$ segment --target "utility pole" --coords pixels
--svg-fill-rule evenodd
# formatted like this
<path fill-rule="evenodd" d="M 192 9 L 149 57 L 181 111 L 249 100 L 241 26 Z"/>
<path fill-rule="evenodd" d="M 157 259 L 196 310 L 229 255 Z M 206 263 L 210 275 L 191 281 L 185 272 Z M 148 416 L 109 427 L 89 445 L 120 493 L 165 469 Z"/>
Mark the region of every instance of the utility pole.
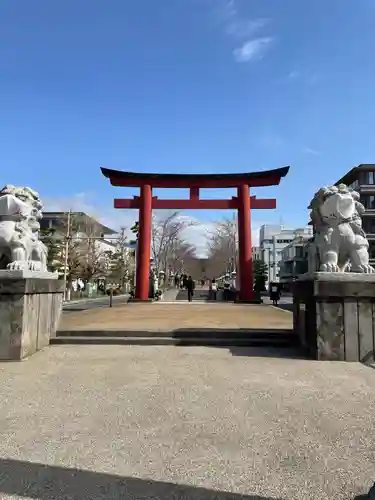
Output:
<path fill-rule="evenodd" d="M 71 233 L 71 210 L 69 210 L 68 215 L 67 222 L 67 226 L 66 239 L 65 246 L 64 267 L 64 289 L 63 298 L 65 302 L 67 295 L 67 285 L 68 261 L 69 245 Z"/>
<path fill-rule="evenodd" d="M 272 241 L 273 264 L 273 281 L 277 281 L 277 269 L 276 250 L 276 236 L 273 236 Z"/>
<path fill-rule="evenodd" d="M 269 284 L 272 280 L 271 273 L 271 249 L 269 246 L 268 251 L 268 282 Z"/>

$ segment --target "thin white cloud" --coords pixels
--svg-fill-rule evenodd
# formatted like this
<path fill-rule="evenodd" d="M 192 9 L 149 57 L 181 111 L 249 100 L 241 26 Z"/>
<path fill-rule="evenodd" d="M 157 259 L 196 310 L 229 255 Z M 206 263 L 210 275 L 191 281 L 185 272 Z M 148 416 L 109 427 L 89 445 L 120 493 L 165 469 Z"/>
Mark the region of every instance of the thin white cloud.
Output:
<path fill-rule="evenodd" d="M 321 81 L 321 75 L 315 73 L 310 75 L 309 75 L 307 79 L 307 83 L 312 86 L 316 85 L 317 84 Z"/>
<path fill-rule="evenodd" d="M 137 213 L 133 210 L 116 210 L 109 206 L 99 206 L 94 204 L 93 201 L 96 198 L 86 193 L 78 193 L 68 197 L 50 198 L 46 197 L 42 199 L 44 206 L 44 211 L 55 211 L 68 212 L 69 210 L 77 212 L 83 212 L 93 217 L 106 226 L 116 231 L 119 231 L 121 227 L 125 227 L 130 238 L 132 234 L 130 229 L 137 218 Z"/>
<path fill-rule="evenodd" d="M 126 233 L 129 239 L 135 238 L 130 229 L 138 217 L 138 210 L 116 210 L 110 207 L 97 206 L 92 203 L 97 197 L 83 193 L 78 193 L 69 197 L 53 198 L 46 197 L 43 199 L 44 205 L 44 211 L 57 211 L 68 212 L 69 210 L 76 211 L 80 211 L 92 216 L 108 227 L 117 231 L 122 227 L 126 227 Z M 186 214 L 182 211 L 180 218 L 192 224 L 183 231 L 183 237 L 189 243 L 195 246 L 197 256 L 203 258 L 207 256 L 207 237 L 215 231 L 217 222 L 213 221 L 200 219 Z M 253 223 L 252 230 L 253 245 L 259 244 L 259 229 L 261 224 Z M 165 215 L 165 211 L 155 211 L 156 216 L 161 216 Z"/>
<path fill-rule="evenodd" d="M 236 62 L 242 63 L 262 59 L 274 40 L 274 36 L 260 36 L 260 31 L 264 29 L 270 20 L 266 18 L 251 18 L 242 16 L 236 0 L 222 0 L 216 8 L 220 24 L 222 24 L 224 31 L 230 38 L 243 40 L 242 46 L 238 47 L 233 50 L 233 55 Z"/>
<path fill-rule="evenodd" d="M 280 136 L 276 134 L 272 133 L 267 133 L 257 138 L 257 141 L 258 145 L 264 148 L 279 148 L 284 147 L 286 143 L 284 139 Z"/>
<path fill-rule="evenodd" d="M 317 156 L 321 155 L 320 154 L 320 152 L 312 148 L 308 147 L 304 147 L 303 150 L 304 153 L 307 154 Z"/>
<path fill-rule="evenodd" d="M 126 229 L 126 234 L 129 239 L 135 238 L 130 229 L 138 217 L 138 211 L 130 209 L 128 210 L 116 210 L 109 206 L 108 207 L 98 206 L 93 203 L 96 197 L 86 193 L 78 193 L 69 197 L 53 198 L 46 197 L 43 199 L 44 207 L 44 211 L 55 211 L 68 212 L 69 210 L 83 212 L 95 218 L 106 226 L 118 232 L 122 226 Z M 181 211 L 181 219 L 185 219 L 187 223 L 192 222 L 191 226 L 186 228 L 183 233 L 183 237 L 190 243 L 196 247 L 198 256 L 205 256 L 206 252 L 207 234 L 214 229 L 214 223 L 186 215 Z M 165 214 L 165 211 L 154 211 L 156 216 Z"/>
<path fill-rule="evenodd" d="M 297 79 L 297 78 L 301 77 L 301 72 L 297 70 L 294 70 L 290 71 L 288 75 L 288 79 L 293 80 Z"/>
<path fill-rule="evenodd" d="M 269 50 L 270 46 L 275 39 L 272 37 L 262 37 L 246 41 L 241 47 L 237 48 L 233 51 L 233 55 L 236 62 L 243 63 L 262 59 L 267 51 Z"/>
<path fill-rule="evenodd" d="M 224 0 L 224 1 L 220 3 L 218 9 L 217 7 L 217 12 L 221 21 L 226 21 L 230 20 L 234 18 L 238 15 L 237 3 L 236 0 Z"/>
<path fill-rule="evenodd" d="M 321 80 L 321 75 L 312 72 L 299 70 L 292 70 L 287 74 L 286 79 L 288 81 L 295 81 L 297 80 L 307 85 L 314 86 L 320 82 Z"/>
<path fill-rule="evenodd" d="M 267 19 L 252 19 L 248 20 L 238 19 L 229 23 L 226 29 L 227 33 L 232 36 L 238 38 L 245 38 L 249 37 L 253 35 L 258 31 L 265 27 L 268 21 Z"/>

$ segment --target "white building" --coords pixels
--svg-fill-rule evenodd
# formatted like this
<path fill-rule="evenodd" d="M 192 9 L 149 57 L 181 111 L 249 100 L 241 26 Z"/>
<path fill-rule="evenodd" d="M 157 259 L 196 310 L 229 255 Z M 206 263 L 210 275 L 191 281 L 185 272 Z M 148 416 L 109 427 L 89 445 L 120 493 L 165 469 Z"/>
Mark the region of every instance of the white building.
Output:
<path fill-rule="evenodd" d="M 282 225 L 267 224 L 260 227 L 260 244 L 259 244 L 261 260 L 268 266 L 268 276 L 269 282 L 278 282 L 280 279 L 280 263 L 282 259 L 282 252 L 285 247 L 298 237 L 304 237 L 309 238 L 313 236 L 313 230 L 311 226 L 307 226 L 303 228 L 292 229 L 287 228 Z"/>
<path fill-rule="evenodd" d="M 260 248 L 259 246 L 253 246 L 252 249 L 252 259 L 255 260 L 259 260 L 261 259 L 261 255 Z"/>

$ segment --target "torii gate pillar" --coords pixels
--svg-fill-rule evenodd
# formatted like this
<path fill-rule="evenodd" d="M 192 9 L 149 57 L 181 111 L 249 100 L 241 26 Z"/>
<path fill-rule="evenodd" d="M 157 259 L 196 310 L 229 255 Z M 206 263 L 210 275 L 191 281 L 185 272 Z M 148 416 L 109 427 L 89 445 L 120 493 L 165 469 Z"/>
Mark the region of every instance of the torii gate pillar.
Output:
<path fill-rule="evenodd" d="M 151 244 L 152 216 L 152 187 L 148 184 L 141 186 L 140 191 L 139 220 L 139 227 L 137 251 L 137 257 L 136 261 L 137 265 L 136 274 L 136 300 L 148 301 L 149 291 L 150 260 Z"/>
<path fill-rule="evenodd" d="M 238 230 L 239 252 L 239 279 L 240 283 L 239 298 L 241 302 L 250 302 L 255 299 L 253 287 L 252 245 L 251 236 L 251 212 L 249 186 L 244 183 L 237 188 L 238 194 Z"/>

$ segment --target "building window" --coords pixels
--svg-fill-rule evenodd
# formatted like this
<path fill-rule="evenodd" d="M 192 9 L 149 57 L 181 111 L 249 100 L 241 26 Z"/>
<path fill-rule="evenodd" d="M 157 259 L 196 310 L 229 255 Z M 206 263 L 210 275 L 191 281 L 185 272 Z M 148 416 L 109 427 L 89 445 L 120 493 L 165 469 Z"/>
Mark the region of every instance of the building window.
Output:
<path fill-rule="evenodd" d="M 369 241 L 369 255 L 370 259 L 375 259 L 375 242 L 373 241 Z"/>
<path fill-rule="evenodd" d="M 364 229 L 365 233 L 375 234 L 375 219 L 371 217 L 364 217 L 362 221 L 363 231 Z"/>
<path fill-rule="evenodd" d="M 364 184 L 373 185 L 375 185 L 375 172 L 371 171 L 369 172 L 365 172 L 364 175 Z"/>
<path fill-rule="evenodd" d="M 366 209 L 375 209 L 375 196 L 373 195 L 365 195 L 361 197 L 361 202 Z"/>
<path fill-rule="evenodd" d="M 277 242 L 279 244 L 287 244 L 291 243 L 292 240 L 290 239 L 278 239 Z"/>
<path fill-rule="evenodd" d="M 301 246 L 297 246 L 295 250 L 296 250 L 296 258 L 303 258 L 304 254 L 304 248 Z"/>
<path fill-rule="evenodd" d="M 50 228 L 50 220 L 48 219 L 41 219 L 40 222 L 40 228 L 42 229 L 46 229 Z"/>

